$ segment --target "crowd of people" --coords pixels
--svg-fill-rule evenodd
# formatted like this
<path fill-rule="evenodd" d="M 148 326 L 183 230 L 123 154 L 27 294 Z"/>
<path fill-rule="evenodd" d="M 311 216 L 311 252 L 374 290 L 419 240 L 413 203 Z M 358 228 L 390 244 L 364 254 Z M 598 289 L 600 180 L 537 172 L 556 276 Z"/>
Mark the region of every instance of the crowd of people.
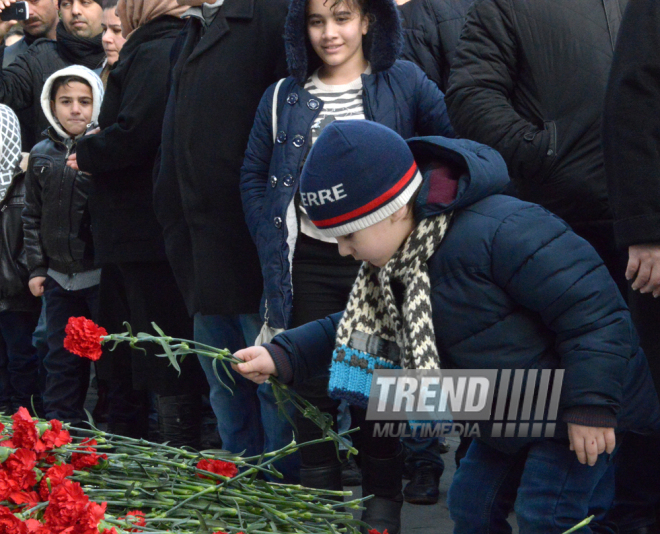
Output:
<path fill-rule="evenodd" d="M 168 335 L 230 350 L 246 362 L 234 367 L 231 393 L 218 382 L 209 358 L 186 358 L 178 372 L 152 353 L 121 346 L 94 364 L 98 390 L 106 399 L 110 433 L 149 438 L 149 417 L 156 414 L 160 440 L 199 449 L 202 403 L 211 404 L 224 449 L 251 457 L 322 437 L 322 431 L 290 406 L 279 407 L 267 378 L 274 375 L 332 418 L 336 428 L 357 426 L 358 468 L 327 442 L 304 447 L 276 464 L 285 482 L 337 491 L 345 485 L 348 465 L 368 496 L 362 519 L 378 531 L 399 534 L 402 503 L 436 504 L 446 445 L 436 437 L 378 437 L 365 413 L 369 368 L 565 369 L 561 408 L 555 439 L 463 438 L 448 502 L 456 533 L 510 532 L 506 515 L 515 509 L 521 533 L 563 532 L 590 514 L 597 517 L 585 531 L 654 534 L 660 502 L 660 329 L 660 247 L 660 7 L 652 0 L 341 0 L 28 0 L 28 20 L 1 23 L 0 120 L 0 408 L 9 413 L 24 405 L 37 415 L 83 427 L 91 364 L 63 348 L 68 317 L 87 316 L 110 332 L 151 330 L 154 322 Z M 17 1 L 0 0 L 0 12 Z M 9 45 L 18 27 L 24 37 Z"/>

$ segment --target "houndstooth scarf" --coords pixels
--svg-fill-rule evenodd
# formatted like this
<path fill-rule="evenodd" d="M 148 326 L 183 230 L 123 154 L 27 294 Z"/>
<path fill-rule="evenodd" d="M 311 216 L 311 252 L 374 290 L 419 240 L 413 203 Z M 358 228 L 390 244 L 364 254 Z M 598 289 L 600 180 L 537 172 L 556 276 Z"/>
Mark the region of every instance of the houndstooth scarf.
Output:
<path fill-rule="evenodd" d="M 432 319 L 431 288 L 427 262 L 442 241 L 450 222 L 451 214 L 444 214 L 421 221 L 398 252 L 380 269 L 365 262 L 362 266 L 350 294 L 346 309 L 338 327 L 336 339 L 336 352 L 349 345 L 352 333 L 358 331 L 397 343 L 401 351 L 401 366 L 407 369 L 435 369 L 440 368 Z M 400 280 L 405 287 L 401 312 L 397 306 L 391 284 L 393 280 Z"/>

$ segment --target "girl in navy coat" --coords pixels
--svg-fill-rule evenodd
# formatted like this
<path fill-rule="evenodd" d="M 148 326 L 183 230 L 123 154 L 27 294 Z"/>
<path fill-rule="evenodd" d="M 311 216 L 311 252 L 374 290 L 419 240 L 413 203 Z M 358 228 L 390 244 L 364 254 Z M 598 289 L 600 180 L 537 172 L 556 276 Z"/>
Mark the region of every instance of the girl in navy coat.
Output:
<path fill-rule="evenodd" d="M 298 193 L 300 171 L 310 148 L 326 126 L 336 120 L 364 119 L 385 125 L 405 137 L 421 134 L 453 136 L 442 93 L 415 64 L 397 60 L 401 46 L 401 28 L 395 0 L 292 0 L 284 30 L 290 76 L 267 90 L 259 106 L 247 150 L 241 176 L 241 193 L 247 223 L 258 250 L 264 281 L 262 312 L 270 332 L 300 325 L 343 309 L 360 264 L 337 254 L 335 240 L 321 235 L 311 223 Z M 324 444 L 302 449 L 301 482 L 308 486 L 341 489 L 340 467 L 333 446 Z M 337 402 L 327 397 L 327 375 L 309 378 L 297 391 L 336 418 Z M 390 472 L 394 480 L 401 471 L 401 451 L 397 447 L 375 469 Z M 302 442 L 317 438 L 318 429 L 299 417 L 297 439 Z M 370 460 L 364 455 L 363 470 Z"/>
<path fill-rule="evenodd" d="M 449 490 L 449 508 L 457 534 L 511 532 L 506 518 L 514 502 L 521 533 L 561 533 L 593 513 L 597 525 L 611 505 L 614 493 L 612 456 L 616 451 L 623 431 L 646 433 L 658 428 L 660 416 L 657 396 L 626 305 L 595 249 L 571 231 L 567 224 L 541 207 L 500 194 L 509 182 L 506 166 L 497 151 L 474 142 L 431 137 L 403 140 L 389 129 L 361 120 L 332 124 L 324 131 L 308 158 L 301 177 L 301 196 L 313 223 L 324 235 L 336 237 L 340 253 L 364 261 L 344 311 L 276 336 L 272 343 L 238 352 L 235 356 L 246 361 L 236 369 L 259 384 L 273 374 L 286 383 L 299 384 L 331 363 L 330 394 L 336 398 L 348 398 L 365 406 L 369 398 L 372 369 L 522 369 L 527 370 L 564 369 L 564 376 L 554 437 L 535 437 L 523 431 L 524 407 L 519 413 L 516 437 L 501 437 L 487 428 L 472 443 Z M 364 435 L 373 437 L 374 421 L 366 421 Z"/>

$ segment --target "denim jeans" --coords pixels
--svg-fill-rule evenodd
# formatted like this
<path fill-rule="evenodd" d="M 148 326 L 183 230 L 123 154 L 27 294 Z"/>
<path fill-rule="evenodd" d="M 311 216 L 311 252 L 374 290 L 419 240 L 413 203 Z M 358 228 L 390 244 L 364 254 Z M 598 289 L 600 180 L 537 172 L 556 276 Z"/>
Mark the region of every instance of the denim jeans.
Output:
<path fill-rule="evenodd" d="M 560 534 L 592 514 L 596 517 L 589 526 L 580 529 L 580 533 L 599 532 L 617 532 L 602 519 L 614 500 L 614 463 L 608 454 L 601 454 L 594 466 L 579 464 L 575 452 L 569 450 L 568 443 L 547 440 L 538 442 L 512 455 L 501 452 L 475 439 L 456 473 L 448 494 L 448 505 L 456 534 L 511 534 L 511 528 L 506 519 L 513 505 L 516 513 L 520 534 Z"/>
<path fill-rule="evenodd" d="M 660 503 L 660 440 L 660 433 L 648 435 L 643 435 L 627 432 L 616 458 L 616 490 L 614 504 L 608 515 L 609 519 L 616 523 L 621 533 L 652 526 L 658 519 L 658 503 Z"/>
<path fill-rule="evenodd" d="M 90 361 L 71 353 L 64 348 L 65 328 L 70 317 L 84 316 L 96 320 L 98 299 L 98 285 L 85 289 L 73 291 L 64 290 L 53 278 L 46 277 L 45 289 L 47 337 L 49 350 L 44 360 L 44 365 L 46 372 L 46 387 L 43 397 L 46 419 L 58 419 L 75 425 L 87 420 L 84 411 L 84 404 L 89 383 Z"/>
<path fill-rule="evenodd" d="M 46 322 L 46 309 L 45 298 L 43 295 L 40 300 L 42 300 L 41 313 L 39 317 L 37 325 L 32 336 L 32 343 L 36 350 L 39 362 L 39 388 L 42 393 L 45 391 L 46 383 L 46 371 L 44 367 L 44 361 L 48 353 L 48 348 Z"/>
<path fill-rule="evenodd" d="M 293 428 L 284 415 L 279 413 L 272 388 L 269 384 L 258 385 L 244 378 L 230 369 L 235 382 L 225 376 L 222 366 L 218 366 L 218 372 L 224 383 L 232 389 L 231 393 L 219 383 L 214 373 L 211 359 L 200 355 L 199 359 L 210 386 L 210 402 L 217 419 L 219 433 L 223 443 L 223 448 L 233 453 L 240 453 L 244 456 L 255 456 L 280 449 L 293 441 Z M 207 315 L 195 314 L 195 341 L 223 349 L 227 347 L 232 353 L 254 343 L 262 323 L 257 315 Z M 284 476 L 284 483 L 297 483 L 299 479 L 299 470 L 300 464 L 299 453 L 285 457 L 274 465 Z M 287 409 L 291 417 L 295 409 L 290 405 Z"/>
<path fill-rule="evenodd" d="M 35 408 L 40 409 L 41 399 L 38 381 L 39 361 L 34 347 L 31 340 L 38 321 L 38 313 L 26 311 L 5 311 L 0 313 L 0 334 L 4 341 L 5 348 L 3 361 L 0 365 L 2 369 L 2 385 L 1 402 L 6 405 L 11 404 L 14 410 L 23 405 L 32 413 L 32 403 L 34 399 Z"/>

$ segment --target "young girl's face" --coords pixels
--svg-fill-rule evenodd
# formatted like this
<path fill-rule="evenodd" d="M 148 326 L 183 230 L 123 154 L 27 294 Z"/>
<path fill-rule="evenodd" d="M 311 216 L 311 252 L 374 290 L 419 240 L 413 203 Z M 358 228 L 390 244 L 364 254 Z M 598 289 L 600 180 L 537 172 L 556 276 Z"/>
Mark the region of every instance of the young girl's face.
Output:
<path fill-rule="evenodd" d="M 86 130 L 88 125 L 92 122 L 93 108 L 93 95 L 91 87 L 81 82 L 73 81 L 58 88 L 54 101 L 51 101 L 51 107 L 53 114 L 67 133 L 73 137 L 83 134 Z"/>
<path fill-rule="evenodd" d="M 368 21 L 366 17 L 362 16 L 356 6 L 342 2 L 333 7 L 334 0 L 308 0 L 307 9 L 307 26 L 309 39 L 314 50 L 326 66 L 337 68 L 354 64 L 361 64 L 365 60 L 362 45 L 363 36 L 367 34 L 368 28 Z"/>

